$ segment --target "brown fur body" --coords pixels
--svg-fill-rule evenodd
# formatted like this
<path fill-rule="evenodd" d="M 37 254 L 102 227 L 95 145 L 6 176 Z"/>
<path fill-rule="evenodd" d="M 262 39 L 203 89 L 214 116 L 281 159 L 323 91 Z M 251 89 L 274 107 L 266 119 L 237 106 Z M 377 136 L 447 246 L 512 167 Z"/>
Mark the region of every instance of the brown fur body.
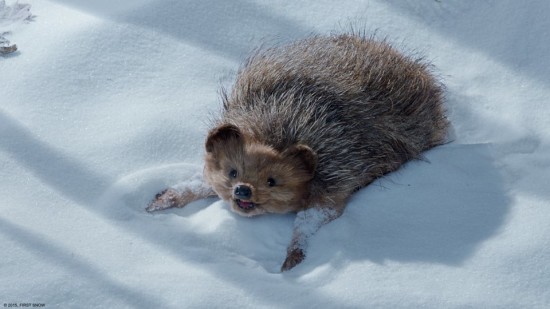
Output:
<path fill-rule="evenodd" d="M 262 160 L 268 170 L 279 171 L 285 181 L 292 181 L 296 176 L 292 174 L 292 163 L 271 158 L 299 144 L 308 146 L 316 159 L 313 177 L 306 186 L 300 186 L 300 200 L 274 205 L 274 212 L 297 211 L 315 204 L 333 204 L 338 208 L 356 190 L 367 185 L 378 177 L 395 170 L 404 162 L 420 156 L 421 152 L 442 143 L 445 137 L 447 124 L 442 108 L 443 90 L 429 72 L 426 64 L 402 56 L 385 43 L 350 35 L 315 37 L 286 46 L 261 51 L 249 59 L 239 73 L 232 91 L 224 96 L 224 113 L 214 128 L 230 125 L 240 132 L 241 143 L 225 143 L 222 147 L 264 147 L 263 151 L 237 150 L 233 148 L 224 154 L 236 156 L 233 169 L 245 164 L 240 180 L 247 183 L 247 177 L 264 176 L 249 182 L 257 183 L 258 191 L 274 191 L 266 186 L 268 175 L 257 175 L 266 169 L 255 161 Z M 206 177 L 216 190 L 216 183 L 225 181 L 221 175 L 216 175 L 218 158 L 207 153 Z M 289 186 L 294 189 L 298 184 L 293 182 Z"/>
<path fill-rule="evenodd" d="M 232 209 L 242 215 L 251 216 L 267 212 L 272 213 L 298 212 L 297 225 L 308 221 L 306 210 L 315 208 L 320 210 L 312 229 L 308 231 L 296 226 L 283 270 L 291 268 L 303 259 L 306 239 L 322 225 L 339 216 L 351 194 L 381 176 L 395 170 L 406 161 L 420 157 L 422 152 L 444 142 L 448 124 L 443 111 L 443 88 L 429 71 L 427 64 L 402 55 L 386 43 L 355 35 L 345 35 L 316 36 L 284 46 L 261 50 L 252 56 L 239 71 L 232 90 L 223 93 L 224 109 L 220 118 L 215 121 L 207 139 L 204 177 L 215 193 L 232 204 Z M 239 198 L 244 195 L 237 188 L 246 188 L 245 199 Z"/>

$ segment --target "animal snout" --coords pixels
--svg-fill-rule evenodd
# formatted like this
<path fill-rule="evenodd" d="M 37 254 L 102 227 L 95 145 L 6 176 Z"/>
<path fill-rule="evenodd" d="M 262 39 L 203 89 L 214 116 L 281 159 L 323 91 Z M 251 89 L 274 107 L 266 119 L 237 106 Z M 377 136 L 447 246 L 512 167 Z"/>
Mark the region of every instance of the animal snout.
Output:
<path fill-rule="evenodd" d="M 239 199 L 249 200 L 250 199 L 252 195 L 252 191 L 250 187 L 246 185 L 239 185 L 235 187 L 234 192 L 234 196 Z"/>

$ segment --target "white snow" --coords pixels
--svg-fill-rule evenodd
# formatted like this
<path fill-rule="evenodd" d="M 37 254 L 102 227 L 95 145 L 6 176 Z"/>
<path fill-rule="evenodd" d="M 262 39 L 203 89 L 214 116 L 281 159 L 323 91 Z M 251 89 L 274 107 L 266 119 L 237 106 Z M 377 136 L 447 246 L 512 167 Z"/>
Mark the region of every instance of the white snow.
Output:
<path fill-rule="evenodd" d="M 40 303 L 49 308 L 251 308 L 272 307 L 295 308 L 550 308 L 550 76 L 549 1 L 412 1 L 354 0 L 332 1 L 211 1 L 141 0 L 137 1 L 21 0 L 32 5 L 30 23 L 19 18 L 3 19 L 0 30 L 20 50 L 0 59 L 0 304 Z M 309 241 L 307 260 L 289 272 L 279 273 L 292 233 L 294 215 L 245 218 L 231 212 L 225 203 L 214 198 L 197 201 L 184 208 L 149 214 L 144 209 L 157 192 L 194 174 L 201 165 L 207 118 L 220 109 L 219 86 L 228 83 L 249 50 L 263 43 L 284 42 L 311 34 L 345 30 L 350 23 L 388 38 L 398 46 L 430 58 L 447 85 L 448 111 L 455 130 L 455 141 L 426 153 L 426 161 L 415 161 L 355 194 L 342 216 L 321 228 Z M 0 7 L 16 7 L 13 0 Z M 3 11 L 0 16 L 19 16 Z"/>

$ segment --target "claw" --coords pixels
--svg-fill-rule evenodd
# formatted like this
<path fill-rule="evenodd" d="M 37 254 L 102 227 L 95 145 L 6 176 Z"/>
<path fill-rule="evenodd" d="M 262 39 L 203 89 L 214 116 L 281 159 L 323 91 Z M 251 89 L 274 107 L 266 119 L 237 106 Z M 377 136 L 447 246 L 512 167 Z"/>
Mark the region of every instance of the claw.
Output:
<path fill-rule="evenodd" d="M 302 262 L 304 260 L 305 256 L 305 255 L 302 249 L 298 248 L 296 248 L 289 252 L 288 253 L 286 258 L 281 268 L 281 271 L 287 271 L 291 269 Z"/>
<path fill-rule="evenodd" d="M 155 200 L 153 202 L 156 200 L 157 200 L 169 190 L 167 189 L 164 190 L 160 192 L 155 195 Z"/>
<path fill-rule="evenodd" d="M 149 212 L 166 209 L 168 208 L 175 207 L 178 201 L 178 196 L 175 191 L 170 189 L 166 189 L 156 194 L 154 199 L 145 210 Z"/>

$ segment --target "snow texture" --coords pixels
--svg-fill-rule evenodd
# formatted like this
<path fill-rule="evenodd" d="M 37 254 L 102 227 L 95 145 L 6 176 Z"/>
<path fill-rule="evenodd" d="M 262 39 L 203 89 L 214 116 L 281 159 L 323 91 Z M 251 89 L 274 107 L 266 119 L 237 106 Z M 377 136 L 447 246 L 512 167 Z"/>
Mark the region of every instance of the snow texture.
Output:
<path fill-rule="evenodd" d="M 48 308 L 525 308 L 550 308 L 550 115 L 549 0 L 519 1 L 399 1 L 395 0 L 291 1 L 213 1 L 139 0 L 133 1 L 27 0 L 35 17 L 28 23 L 20 3 L 0 1 L 3 30 L 20 50 L 0 59 L 0 303 L 43 303 Z M 411 162 L 353 195 L 341 217 L 323 226 L 308 241 L 307 259 L 289 272 L 279 272 L 292 236 L 294 215 L 266 215 L 247 219 L 231 212 L 224 202 L 212 197 L 183 207 L 148 214 L 144 209 L 157 192 L 195 175 L 201 166 L 208 118 L 220 110 L 219 84 L 228 84 L 248 52 L 259 45 L 285 42 L 311 34 L 347 30 L 349 24 L 392 41 L 398 48 L 429 58 L 447 87 L 447 110 L 454 129 L 454 141 L 426 153 L 425 160 Z"/>

